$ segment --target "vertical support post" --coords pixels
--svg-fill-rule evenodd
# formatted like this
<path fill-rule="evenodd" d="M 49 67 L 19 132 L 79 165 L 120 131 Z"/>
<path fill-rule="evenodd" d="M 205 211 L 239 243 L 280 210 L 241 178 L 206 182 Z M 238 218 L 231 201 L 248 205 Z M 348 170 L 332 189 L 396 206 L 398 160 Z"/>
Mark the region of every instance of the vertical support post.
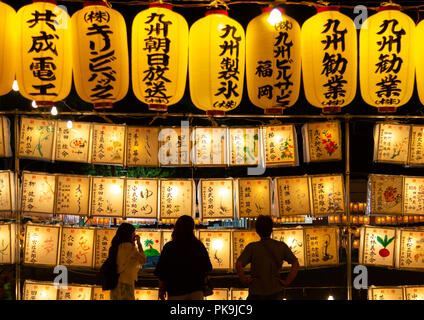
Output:
<path fill-rule="evenodd" d="M 352 300 L 352 258 L 351 260 L 352 248 L 351 239 L 352 239 L 350 231 L 350 127 L 349 116 L 347 115 L 345 119 L 345 154 L 346 160 L 345 162 L 346 166 L 345 170 L 346 188 L 346 198 L 347 204 L 346 208 L 347 224 L 347 241 L 346 245 L 347 267 L 347 300 Z"/>
<path fill-rule="evenodd" d="M 21 269 L 21 252 L 20 243 L 21 221 L 21 213 L 20 188 L 20 166 L 18 154 L 19 148 L 19 141 L 20 137 L 19 132 L 19 117 L 17 109 L 14 116 L 14 152 L 15 192 L 15 215 L 16 219 L 15 242 L 15 294 L 16 300 L 21 300 L 21 287 L 20 283 L 21 279 L 20 273 Z"/>

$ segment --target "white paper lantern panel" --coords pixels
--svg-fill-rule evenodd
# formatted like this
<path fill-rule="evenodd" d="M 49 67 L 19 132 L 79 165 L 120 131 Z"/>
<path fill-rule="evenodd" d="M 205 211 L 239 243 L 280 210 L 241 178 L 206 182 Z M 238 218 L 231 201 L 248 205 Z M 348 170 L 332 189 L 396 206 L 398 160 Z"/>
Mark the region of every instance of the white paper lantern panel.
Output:
<path fill-rule="evenodd" d="M 311 196 L 309 182 L 309 178 L 305 176 L 295 176 L 291 177 L 279 177 L 275 178 L 276 184 L 276 190 L 275 197 L 279 212 L 280 217 L 286 216 L 303 215 L 312 215 L 311 202 Z"/>
<path fill-rule="evenodd" d="M 160 220 L 167 219 L 178 219 L 180 216 L 185 215 L 193 216 L 194 214 L 195 191 L 194 186 L 194 181 L 191 179 L 160 179 L 160 214 L 159 216 Z"/>
<path fill-rule="evenodd" d="M 368 299 L 371 300 L 404 300 L 404 288 L 402 287 L 379 287 L 371 286 L 368 290 Z"/>
<path fill-rule="evenodd" d="M 404 289 L 405 294 L 404 297 L 405 300 L 424 300 L 424 286 L 405 286 Z"/>
<path fill-rule="evenodd" d="M 297 166 L 299 161 L 298 156 L 297 138 L 296 133 L 295 126 L 290 124 L 280 124 L 282 125 L 262 126 L 262 133 L 264 142 L 265 154 L 265 162 L 266 166 Z"/>
<path fill-rule="evenodd" d="M 55 161 L 67 161 L 74 162 L 89 163 L 91 159 L 92 126 L 91 123 L 64 121 L 58 121 L 57 124 L 56 134 L 57 136 L 56 140 L 55 157 Z"/>
<path fill-rule="evenodd" d="M 367 211 L 373 215 L 380 215 L 384 214 L 395 215 L 402 215 L 403 183 L 403 176 L 370 174 L 368 181 L 368 200 Z"/>
<path fill-rule="evenodd" d="M 15 176 L 13 172 L 9 171 L 0 171 L 0 211 L 11 212 L 15 210 L 16 208 L 15 197 L 16 199 L 15 190 Z"/>
<path fill-rule="evenodd" d="M 110 217 L 123 217 L 124 207 L 124 188 L 125 180 L 121 178 L 113 177 L 93 177 L 92 179 L 91 212 L 91 216 Z"/>
<path fill-rule="evenodd" d="M 0 158 L 11 157 L 12 155 L 12 151 L 10 143 L 11 134 L 10 133 L 10 122 L 8 118 L 2 116 L 1 118 L 0 116 Z"/>
<path fill-rule="evenodd" d="M 241 231 L 233 231 L 232 238 L 233 236 L 233 255 L 234 269 L 237 260 L 240 256 L 243 251 L 248 244 L 253 242 L 260 241 L 260 237 L 259 236 L 255 231 L 250 231 L 245 230 Z M 250 264 L 244 267 L 250 269 Z"/>
<path fill-rule="evenodd" d="M 126 162 L 127 166 L 139 166 L 152 167 L 150 166 L 159 167 L 159 160 L 158 156 L 159 150 L 159 142 L 158 137 L 160 128 L 154 127 L 127 127 L 127 136 L 126 140 L 127 144 L 126 153 Z"/>
<path fill-rule="evenodd" d="M 158 136 L 159 144 L 159 162 L 160 166 L 169 167 L 190 166 L 192 162 L 191 151 L 191 131 L 187 121 L 187 126 L 182 125 L 181 127 L 173 127 L 161 128 Z"/>
<path fill-rule="evenodd" d="M 58 295 L 58 291 L 55 286 L 51 283 L 34 282 L 26 280 L 24 284 L 23 295 L 23 300 L 57 300 Z"/>
<path fill-rule="evenodd" d="M 341 126 L 340 121 L 331 121 L 329 122 L 307 123 L 302 127 L 302 131 L 304 143 L 304 161 L 308 163 L 311 162 L 334 161 L 342 160 L 342 143 Z"/>
<path fill-rule="evenodd" d="M 399 243 L 399 250 L 398 248 L 399 256 L 397 257 L 399 268 L 403 269 L 424 270 L 424 230 L 411 230 L 401 229 L 399 233 L 400 240 Z"/>
<path fill-rule="evenodd" d="M 232 238 L 231 231 L 221 230 L 199 230 L 199 237 L 200 241 L 204 244 L 208 252 L 211 263 L 214 270 L 229 270 L 233 268 L 231 252 L 232 242 Z"/>
<path fill-rule="evenodd" d="M 403 180 L 404 180 L 404 188 L 403 214 L 408 215 L 424 215 L 424 177 L 413 177 L 409 176 L 409 177 L 405 176 Z"/>
<path fill-rule="evenodd" d="M 284 229 L 274 228 L 272 235 L 272 239 L 286 243 L 298 260 L 300 268 L 305 266 L 305 247 L 306 247 L 304 239 L 304 233 L 303 229 Z M 288 266 L 286 262 L 284 266 L 283 264 L 283 268 Z"/>
<path fill-rule="evenodd" d="M 223 127 L 196 127 L 192 133 L 194 135 L 193 140 L 195 144 L 193 148 L 194 153 L 193 154 L 194 157 L 193 162 L 196 167 L 216 167 L 225 166 L 228 164 L 227 153 L 227 128 Z"/>
<path fill-rule="evenodd" d="M 306 251 L 306 266 L 309 267 L 335 265 L 339 263 L 339 229 L 336 227 L 318 227 L 314 228 L 304 228 L 305 233 Z"/>
<path fill-rule="evenodd" d="M 16 225 L 8 223 L 9 224 L 0 224 L 0 265 L 5 264 L 15 264 L 16 232 Z"/>
<path fill-rule="evenodd" d="M 237 181 L 237 209 L 239 218 L 252 218 L 257 217 L 260 215 L 271 215 L 272 203 L 272 182 L 271 178 L 239 178 Z"/>
<path fill-rule="evenodd" d="M 95 228 L 95 245 L 94 268 L 96 269 L 100 269 L 102 265 L 107 258 L 109 254 L 109 249 L 111 245 L 113 238 L 116 233 L 116 229 L 104 228 Z"/>
<path fill-rule="evenodd" d="M 257 166 L 263 158 L 263 154 L 262 145 L 260 137 L 260 129 L 257 127 L 251 127 L 247 128 L 229 128 L 229 139 L 230 151 L 229 149 L 230 158 L 229 162 L 230 166 Z"/>
<path fill-rule="evenodd" d="M 313 208 L 313 212 L 315 216 L 323 215 L 336 214 L 341 214 L 345 212 L 345 198 L 344 179 L 343 175 L 330 175 L 326 176 L 314 176 L 310 177 L 311 185 Z"/>
<path fill-rule="evenodd" d="M 411 138 L 409 154 L 409 164 L 411 167 L 418 166 L 424 166 L 424 147 L 423 142 L 424 130 L 424 126 L 420 125 L 412 125 L 411 128 Z"/>
<path fill-rule="evenodd" d="M 396 238 L 396 229 L 392 228 L 362 227 L 360 234 L 360 241 L 359 260 L 361 264 L 385 267 L 394 267 L 395 263 L 396 249 L 395 250 Z"/>
<path fill-rule="evenodd" d="M 77 228 L 63 227 L 62 230 L 61 241 L 61 245 L 60 264 L 65 266 L 69 266 L 82 267 L 92 268 L 93 264 L 94 244 L 94 229 L 82 228 Z"/>
<path fill-rule="evenodd" d="M 87 176 L 63 176 L 61 175 L 57 177 L 57 183 L 56 207 L 55 212 L 58 214 L 71 215 L 88 216 L 90 208 L 90 196 L 91 178 Z"/>
<path fill-rule="evenodd" d="M 242 289 L 232 288 L 230 291 L 231 300 L 246 300 L 249 294 L 248 289 Z"/>
<path fill-rule="evenodd" d="M 58 263 L 58 256 L 60 241 L 60 227 L 58 226 L 32 225 L 28 223 L 25 228 L 24 264 L 56 266 Z"/>
<path fill-rule="evenodd" d="M 56 185 L 56 176 L 51 174 L 36 173 L 30 172 L 23 172 L 22 185 L 22 211 L 25 213 L 54 214 L 54 205 Z"/>
<path fill-rule="evenodd" d="M 155 268 L 158 262 L 160 256 L 161 250 L 161 231 L 153 230 L 149 230 L 137 229 L 136 234 L 140 236 L 140 241 L 143 247 L 143 250 L 146 256 L 146 262 L 143 266 L 143 268 Z"/>
<path fill-rule="evenodd" d="M 98 286 L 94 287 L 93 288 L 92 300 L 111 300 L 110 295 L 110 290 L 103 290 L 102 287 L 96 287 Z"/>
<path fill-rule="evenodd" d="M 199 182 L 200 214 L 203 221 L 218 219 L 234 219 L 235 212 L 234 209 L 234 180 L 230 178 L 231 179 L 200 179 Z"/>
<path fill-rule="evenodd" d="M 67 285 L 67 289 L 61 288 L 58 291 L 58 300 L 91 300 L 92 296 L 92 287 L 88 286 L 71 285 Z"/>
<path fill-rule="evenodd" d="M 409 125 L 390 123 L 381 123 L 375 125 L 374 132 L 374 161 L 384 163 L 389 163 L 406 165 L 408 161 L 410 134 L 411 127 Z"/>
<path fill-rule="evenodd" d="M 213 290 L 213 294 L 204 298 L 207 300 L 215 300 L 213 301 L 220 300 L 229 300 L 229 290 L 225 288 L 214 288 Z"/>
<path fill-rule="evenodd" d="M 158 213 L 158 191 L 159 179 L 138 179 L 126 178 L 126 195 L 125 218 L 132 218 L 157 219 Z"/>
<path fill-rule="evenodd" d="M 161 230 L 162 237 L 161 244 L 161 250 L 163 250 L 163 248 L 165 245 L 167 243 L 171 241 L 172 241 L 172 234 L 173 230 Z"/>
<path fill-rule="evenodd" d="M 159 289 L 155 288 L 136 288 L 134 294 L 135 296 L 135 300 L 159 300 Z"/>
<path fill-rule="evenodd" d="M 108 124 L 93 124 L 92 159 L 91 160 L 92 164 L 96 164 L 123 165 L 125 162 L 125 149 L 126 127 L 125 125 Z"/>

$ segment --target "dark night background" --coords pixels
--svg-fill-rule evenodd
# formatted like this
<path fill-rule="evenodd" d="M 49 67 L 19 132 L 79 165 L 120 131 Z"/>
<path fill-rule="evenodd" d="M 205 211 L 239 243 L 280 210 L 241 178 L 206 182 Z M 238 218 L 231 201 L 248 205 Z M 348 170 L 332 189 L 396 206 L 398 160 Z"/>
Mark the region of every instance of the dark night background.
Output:
<path fill-rule="evenodd" d="M 373 162 L 373 129 L 377 120 L 374 118 L 349 120 L 350 138 L 350 171 L 351 187 L 350 194 L 352 202 L 366 202 L 366 183 L 368 175 L 372 173 L 408 175 L 422 175 L 422 169 L 401 167 L 397 165 L 377 164 Z M 20 160 L 20 170 L 90 175 L 148 177 L 188 177 L 196 179 L 203 177 L 240 177 L 248 175 L 246 168 L 155 168 L 128 168 L 105 166 L 96 166 L 58 162 L 52 163 L 28 160 Z M 340 252 L 341 265 L 336 267 L 300 271 L 296 279 L 286 291 L 286 298 L 291 299 L 326 299 L 330 293 L 337 299 L 346 299 L 346 251 L 341 247 Z M 190 119 L 191 125 L 207 126 L 212 124 L 207 118 L 190 118 L 189 114 L 204 114 L 191 103 L 187 78 L 185 95 L 181 101 L 167 110 L 171 113 L 179 113 L 187 115 L 181 118 L 173 117 L 164 119 L 158 118 L 151 124 L 152 119 L 156 114 L 152 112 L 149 117 L 122 117 L 115 114 L 106 117 L 114 123 L 133 125 L 179 125 L 181 120 Z M 414 285 L 424 285 L 422 273 L 369 267 L 369 284 L 381 286 Z M 263 176 L 276 176 L 333 173 L 346 173 L 345 154 L 344 159 L 338 162 L 307 164 L 301 160 L 298 167 L 268 168 Z M 249 115 L 249 117 L 237 119 L 225 118 L 215 118 L 216 122 L 221 125 L 259 125 L 269 123 L 270 119 L 254 117 L 263 114 L 263 110 L 250 103 L 245 82 L 242 103 L 235 109 L 227 114 Z M 92 111 L 92 106 L 78 98 L 74 87 L 65 101 L 56 104 L 59 112 L 57 119 L 93 122 L 105 122 L 106 118 L 91 116 L 61 116 L 60 112 L 79 111 Z M 229 16 L 242 24 L 245 29 L 250 21 L 259 14 L 266 5 L 264 0 L 262 4 L 250 3 L 229 4 Z M 18 110 L 31 112 L 36 116 L 39 111 L 32 109 L 31 102 L 22 97 L 18 92 L 12 91 L 8 94 L 0 97 L 0 110 Z M 125 98 L 114 105 L 113 113 L 149 113 L 147 106 L 139 101 L 133 94 L 130 81 L 129 89 Z M 111 1 L 113 8 L 124 15 L 127 25 L 129 51 L 131 55 L 131 25 L 136 14 L 147 8 L 147 5 L 126 5 L 122 3 L 127 1 Z M 364 103 L 361 97 L 358 78 L 357 94 L 354 101 L 342 109 L 341 115 L 363 115 L 378 116 L 377 109 Z M 416 86 L 411 100 L 394 114 L 384 114 L 388 117 L 377 121 L 385 121 L 397 116 L 422 116 L 424 107 L 419 100 Z M 321 110 L 312 106 L 306 101 L 302 85 L 297 103 L 292 107 L 284 111 L 285 115 L 307 116 L 312 115 L 320 115 Z M 183 8 L 177 5 L 200 3 L 199 1 L 171 1 L 176 5 L 173 10 L 183 15 L 190 26 L 205 15 L 206 7 L 194 8 Z M 54 281 L 52 268 L 21 267 L 21 279 L 28 279 L 44 281 Z M 313 6 L 303 5 L 284 5 L 286 14 L 296 19 L 300 25 L 317 12 Z M 95 284 L 97 281 L 93 270 L 70 269 L 69 282 L 79 284 Z M 377 7 L 381 1 L 329 1 L 330 5 L 348 5 L 350 8 L 342 7 L 340 11 L 354 19 L 353 6 L 362 5 L 369 7 Z M 235 274 L 215 273 L 212 280 L 215 287 L 242 287 Z M 301 124 L 322 119 L 293 118 L 275 118 L 283 123 L 295 123 L 298 137 L 299 158 L 303 160 L 301 128 Z M 157 283 L 151 272 L 142 272 L 136 287 L 156 287 Z M 81 2 L 59 1 L 58 4 L 66 6 L 70 15 L 83 7 Z M 3 278 L 13 276 L 14 266 L 0 266 L 0 291 Z M 418 23 L 424 15 L 415 8 L 402 11 Z M 0 160 L 0 169 L 14 170 L 14 157 Z M 424 123 L 424 117 L 411 119 L 405 118 L 395 120 L 403 123 L 418 124 Z M 6 1 L 5 2 L 17 9 L 33 1 Z M 353 290 L 353 299 L 366 299 L 366 290 Z M 397 1 L 404 6 L 415 6 L 424 3 L 417 1 Z M 345 125 L 342 119 L 343 149 L 345 146 Z M 356 250 L 352 250 L 353 263 L 357 262 L 358 255 Z M 332 115 L 323 115 L 322 120 L 332 119 Z M 314 221 L 314 224 L 328 224 L 324 221 Z M 368 16 L 374 14 L 376 10 L 368 10 Z"/>

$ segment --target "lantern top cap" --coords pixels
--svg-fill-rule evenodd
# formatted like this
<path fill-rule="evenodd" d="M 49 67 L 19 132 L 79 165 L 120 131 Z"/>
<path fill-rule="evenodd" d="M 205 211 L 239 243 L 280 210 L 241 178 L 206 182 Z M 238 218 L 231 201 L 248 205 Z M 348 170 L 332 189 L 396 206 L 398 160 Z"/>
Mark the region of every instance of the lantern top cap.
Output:
<path fill-rule="evenodd" d="M 167 9 L 172 10 L 172 5 L 170 4 L 168 4 L 160 2 L 154 2 L 149 4 L 149 8 L 153 8 L 155 7 L 159 8 L 163 8 Z"/>
<path fill-rule="evenodd" d="M 328 11 L 339 11 L 340 8 L 337 6 L 323 6 L 315 8 L 317 9 L 317 13 Z"/>
<path fill-rule="evenodd" d="M 269 6 L 270 7 L 266 7 L 262 9 L 262 13 L 269 12 L 270 12 L 274 9 L 280 10 L 279 11 L 283 14 L 285 14 L 285 12 L 284 8 L 279 7 L 275 7 Z"/>
<path fill-rule="evenodd" d="M 33 0 L 33 3 L 40 3 L 38 2 L 50 3 L 56 5 L 57 5 L 57 0 Z"/>
<path fill-rule="evenodd" d="M 228 11 L 223 9 L 213 9 L 206 11 L 205 17 L 206 16 L 214 14 L 220 14 L 228 16 Z"/>
<path fill-rule="evenodd" d="M 378 8 L 378 12 L 383 11 L 389 10 L 393 10 L 400 11 L 401 10 L 401 6 L 393 3 L 384 3 Z"/>
<path fill-rule="evenodd" d="M 88 2 L 84 2 L 83 5 L 84 7 L 91 6 L 104 6 L 108 7 L 107 6 L 106 2 L 102 1 L 86 1 Z"/>

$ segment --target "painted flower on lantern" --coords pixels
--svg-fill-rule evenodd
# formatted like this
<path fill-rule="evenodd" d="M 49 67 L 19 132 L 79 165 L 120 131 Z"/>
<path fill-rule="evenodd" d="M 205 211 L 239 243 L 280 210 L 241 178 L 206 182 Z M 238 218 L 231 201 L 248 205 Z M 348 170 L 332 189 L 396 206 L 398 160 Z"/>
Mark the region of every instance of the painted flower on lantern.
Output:
<path fill-rule="evenodd" d="M 384 258 L 390 255 L 390 251 L 387 249 L 385 248 L 396 238 L 394 237 L 393 237 L 389 239 L 388 240 L 387 235 L 385 235 L 384 241 L 381 237 L 377 236 L 377 241 L 384 247 L 379 251 L 379 255 Z"/>
<path fill-rule="evenodd" d="M 397 188 L 390 186 L 388 187 L 387 187 L 384 193 L 384 197 L 386 202 L 391 203 L 393 202 L 394 204 L 392 205 L 396 205 L 400 200 L 401 196 L 398 192 Z"/>
<path fill-rule="evenodd" d="M 281 158 L 284 159 L 286 158 L 293 159 L 293 155 L 294 156 L 292 151 L 294 148 L 292 141 L 292 139 L 288 138 L 285 140 L 281 139 L 279 142 L 280 146 L 279 150 L 281 151 Z"/>
<path fill-rule="evenodd" d="M 322 144 L 323 144 L 325 149 L 329 155 L 331 155 L 338 149 L 338 145 L 332 140 L 332 136 L 330 132 L 329 134 L 328 131 L 324 131 L 323 133 L 324 135 L 324 139 L 322 139 Z"/>

